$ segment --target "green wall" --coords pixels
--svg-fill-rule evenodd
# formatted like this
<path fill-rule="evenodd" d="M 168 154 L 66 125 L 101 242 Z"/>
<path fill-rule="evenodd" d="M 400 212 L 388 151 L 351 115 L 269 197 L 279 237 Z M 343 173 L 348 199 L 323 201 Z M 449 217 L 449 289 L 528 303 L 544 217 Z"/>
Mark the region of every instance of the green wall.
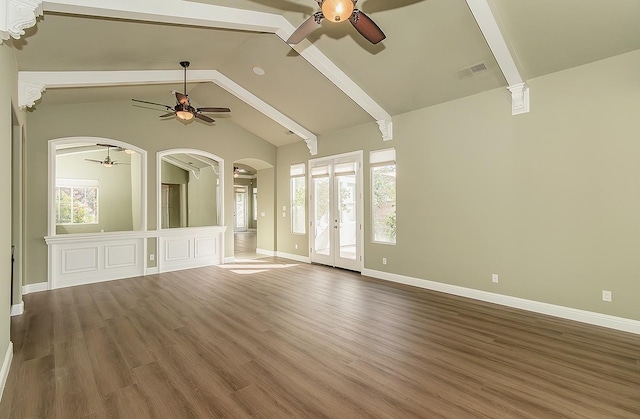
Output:
<path fill-rule="evenodd" d="M 365 268 L 622 317 L 640 320 L 640 257 L 640 153 L 638 105 L 640 98 L 640 50 L 627 54 L 528 81 L 531 88 L 531 113 L 515 116 L 510 114 L 510 97 L 506 89 L 499 89 L 394 117 L 394 141 L 383 142 L 374 122 L 320 137 L 318 157 L 364 149 L 365 226 Z M 398 213 L 397 246 L 370 243 L 369 150 L 393 147 L 397 150 Z M 288 204 L 288 166 L 305 158 L 304 145 L 296 144 L 278 149 L 278 208 Z M 278 250 L 294 253 L 293 244 L 300 239 L 289 233 L 288 225 L 278 225 Z M 613 303 L 601 301 L 601 290 L 613 291 Z M 501 275 L 498 285 L 491 282 L 492 272 Z"/>
<path fill-rule="evenodd" d="M 10 344 L 10 322 L 11 294 L 13 294 L 14 304 L 18 304 L 21 300 L 21 288 L 18 280 L 11 289 L 11 245 L 13 240 L 20 244 L 20 237 L 12 237 L 12 225 L 17 220 L 12 220 L 12 184 L 18 186 L 19 182 L 12 182 L 12 142 L 15 138 L 20 144 L 21 130 L 25 123 L 25 113 L 17 108 L 17 66 L 11 45 L 12 41 L 5 41 L 0 47 L 0 95 L 3 99 L 0 103 L 0 141 L 5 152 L 0 154 L 0 189 L 6 198 L 0 201 L 0 312 L 7 313 L 0 317 L 0 359 L 4 359 Z M 16 263 L 22 265 L 23 249 L 18 245 Z M 16 232 L 15 225 L 13 233 L 18 233 L 20 229 Z M 19 150 L 16 154 L 20 154 Z"/>
<path fill-rule="evenodd" d="M 139 147 L 147 151 L 147 224 L 149 230 L 155 230 L 157 217 L 156 190 L 156 152 L 178 147 L 202 150 L 221 157 L 226 161 L 224 182 L 225 204 L 225 225 L 229 226 L 225 238 L 227 258 L 233 255 L 233 218 L 232 205 L 233 179 L 232 174 L 234 161 L 242 159 L 259 159 L 275 166 L 276 147 L 228 121 L 220 120 L 211 126 L 195 120 L 187 124 L 173 119 L 158 120 L 157 115 L 148 109 L 134 106 L 129 102 L 125 102 L 87 103 L 75 105 L 37 105 L 35 110 L 29 112 L 27 121 L 29 129 L 26 147 L 26 156 L 29 163 L 26 168 L 27 190 L 26 196 L 27 210 L 26 244 L 28 252 L 25 275 L 25 284 L 45 282 L 47 278 L 47 250 L 44 238 L 47 234 L 47 193 L 48 141 L 52 139 L 80 136 L 88 136 L 119 140 Z"/>

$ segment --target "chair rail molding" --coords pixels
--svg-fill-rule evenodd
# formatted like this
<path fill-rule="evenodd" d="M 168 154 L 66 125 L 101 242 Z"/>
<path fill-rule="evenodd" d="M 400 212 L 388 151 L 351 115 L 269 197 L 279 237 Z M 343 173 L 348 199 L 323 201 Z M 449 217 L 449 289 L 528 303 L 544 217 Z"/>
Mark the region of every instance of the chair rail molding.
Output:
<path fill-rule="evenodd" d="M 0 45 L 5 40 L 10 38 L 18 39 L 25 34 L 24 29 L 32 27 L 36 24 L 37 17 L 43 15 L 42 0 L 0 0 Z"/>

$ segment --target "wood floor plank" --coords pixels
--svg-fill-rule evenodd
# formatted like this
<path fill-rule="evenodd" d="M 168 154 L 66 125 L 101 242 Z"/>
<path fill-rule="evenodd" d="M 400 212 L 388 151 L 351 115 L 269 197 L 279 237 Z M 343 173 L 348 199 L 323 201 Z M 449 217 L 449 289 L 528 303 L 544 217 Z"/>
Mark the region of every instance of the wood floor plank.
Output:
<path fill-rule="evenodd" d="M 337 418 L 369 417 L 382 418 L 640 418 L 640 336 L 364 277 L 356 273 L 270 257 L 224 265 L 122 280 L 25 295 L 26 314 L 10 320 L 15 353 L 0 408 L 0 418 L 180 418 L 184 417 Z"/>

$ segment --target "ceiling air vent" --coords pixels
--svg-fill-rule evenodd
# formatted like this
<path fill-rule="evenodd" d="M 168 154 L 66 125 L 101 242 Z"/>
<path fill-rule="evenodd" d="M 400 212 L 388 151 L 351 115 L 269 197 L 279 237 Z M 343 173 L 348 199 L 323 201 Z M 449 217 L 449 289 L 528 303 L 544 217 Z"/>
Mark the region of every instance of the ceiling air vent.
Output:
<path fill-rule="evenodd" d="M 462 79 L 476 75 L 480 73 L 486 72 L 488 69 L 485 63 L 481 63 L 474 65 L 464 69 L 460 70 L 456 73 L 459 79 Z"/>

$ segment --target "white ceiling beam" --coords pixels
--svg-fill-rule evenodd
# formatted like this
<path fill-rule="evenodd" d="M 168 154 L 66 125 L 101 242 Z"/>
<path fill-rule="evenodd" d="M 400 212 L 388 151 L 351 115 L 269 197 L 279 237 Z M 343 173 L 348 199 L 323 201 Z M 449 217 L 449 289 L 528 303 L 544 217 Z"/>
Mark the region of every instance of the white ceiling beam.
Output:
<path fill-rule="evenodd" d="M 511 93 L 512 97 L 512 115 L 526 113 L 530 111 L 529 95 L 529 88 L 520 73 L 513 55 L 510 50 L 505 40 L 495 17 L 487 0 L 466 0 L 468 5 L 496 60 L 508 84 L 508 89 Z"/>
<path fill-rule="evenodd" d="M 166 155 L 161 158 L 168 163 L 193 174 L 196 179 L 199 179 L 199 175 L 200 169 L 196 167 L 191 166 L 174 157 L 169 155 Z"/>
<path fill-rule="evenodd" d="M 55 0 L 42 2 L 44 11 L 58 12 L 71 14 L 187 25 L 261 32 L 274 33 L 284 41 L 297 29 L 281 15 L 272 14 L 212 5 L 182 0 Z M 306 41 L 294 48 L 299 54 L 340 89 L 374 119 L 377 120 L 384 141 L 393 139 L 392 119 L 390 115 L 315 46 Z"/>
<path fill-rule="evenodd" d="M 18 76 L 18 104 L 21 109 L 33 106 L 41 97 L 43 92 L 48 88 L 95 87 L 179 83 L 183 81 L 184 73 L 179 70 L 149 70 L 147 71 L 69 71 L 47 72 L 33 72 L 19 71 Z M 189 82 L 211 82 L 216 84 L 265 115 L 285 128 L 291 131 L 304 140 L 312 155 L 317 155 L 317 136 L 273 107 L 216 70 L 190 70 L 189 75 Z"/>

